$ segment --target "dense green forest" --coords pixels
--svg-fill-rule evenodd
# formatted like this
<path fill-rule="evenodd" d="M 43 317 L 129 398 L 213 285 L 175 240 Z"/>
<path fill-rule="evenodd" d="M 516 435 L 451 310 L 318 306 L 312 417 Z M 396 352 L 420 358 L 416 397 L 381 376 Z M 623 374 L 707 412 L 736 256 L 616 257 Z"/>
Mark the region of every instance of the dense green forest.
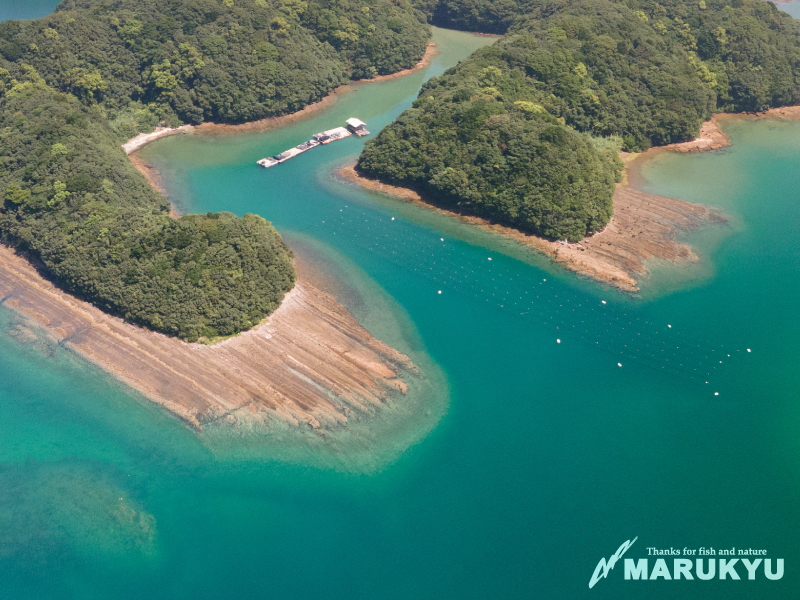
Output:
<path fill-rule="evenodd" d="M 650 2 L 597 0 L 518 1 L 443 0 L 416 4 L 435 22 L 441 22 L 443 9 L 473 20 L 457 23 L 464 28 L 489 31 L 507 28 L 507 34 L 493 46 L 479 50 L 457 66 L 425 84 L 414 106 L 366 146 L 357 166 L 364 175 L 420 190 L 430 201 L 548 237 L 577 240 L 605 225 L 610 217 L 613 182 L 621 165 L 608 156 L 615 147 L 633 151 L 690 139 L 698 134 L 700 124 L 715 111 L 752 111 L 800 103 L 800 24 L 764 0 L 715 0 Z M 511 6 L 508 20 L 498 27 L 498 8 Z"/>
<path fill-rule="evenodd" d="M 422 57 L 430 35 L 424 16 L 403 0 L 350 0 L 336 3 L 319 0 L 64 0 L 55 14 L 39 20 L 0 22 L 0 238 L 33 258 L 64 289 L 132 322 L 188 340 L 230 335 L 254 325 L 276 308 L 295 280 L 291 251 L 269 223 L 256 215 L 208 214 L 171 219 L 169 204 L 150 187 L 124 154 L 119 142 L 164 122 L 173 125 L 205 121 L 240 122 L 297 111 L 348 80 L 392 72 L 411 66 Z"/>
<path fill-rule="evenodd" d="M 504 34 L 521 16 L 529 13 L 536 0 L 413 0 L 413 5 L 423 12 L 430 22 L 438 26 L 463 30 L 495 34 Z"/>
<path fill-rule="evenodd" d="M 327 95 L 332 89 L 351 80 L 391 73 L 413 66 L 423 55 L 431 34 L 423 16 L 404 0 L 348 0 L 342 3 L 317 0 L 64 0 L 54 15 L 31 22 L 7 22 L 0 24 L 0 55 L 11 61 L 33 65 L 51 87 L 78 96 L 83 103 L 99 103 L 114 127 L 125 135 L 163 120 L 173 123 L 228 122 L 242 122 L 295 112 Z"/>
<path fill-rule="evenodd" d="M 47 271 L 67 290 L 129 320 L 188 340 L 231 334 L 254 325 L 275 308 L 295 281 L 290 251 L 269 223 L 252 214 L 240 219 L 229 213 L 186 216 L 177 220 L 169 216 L 170 205 L 153 190 L 127 159 L 110 127 L 97 109 L 83 106 L 74 96 L 51 90 L 30 67 L 17 73 L 0 70 L 0 76 L 18 81 L 12 86 L 0 86 L 2 98 L 0 117 L 0 180 L 5 195 L 0 224 L 3 240 L 40 259 Z"/>

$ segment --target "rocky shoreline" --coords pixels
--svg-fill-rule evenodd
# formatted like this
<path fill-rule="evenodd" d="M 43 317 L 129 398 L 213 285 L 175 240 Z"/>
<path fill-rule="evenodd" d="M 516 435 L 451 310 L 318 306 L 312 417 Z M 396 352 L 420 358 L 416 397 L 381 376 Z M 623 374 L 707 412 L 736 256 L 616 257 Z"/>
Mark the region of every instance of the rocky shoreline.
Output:
<path fill-rule="evenodd" d="M 648 275 L 646 261 L 656 258 L 679 264 L 695 262 L 699 259 L 690 245 L 676 241 L 679 230 L 696 230 L 705 223 L 727 223 L 725 218 L 701 205 L 642 192 L 627 184 L 618 185 L 614 195 L 614 215 L 608 225 L 601 231 L 576 243 L 548 240 L 477 217 L 460 214 L 427 204 L 416 191 L 387 184 L 364 177 L 357 172 L 354 163 L 337 170 L 337 177 L 355 183 L 367 189 L 390 195 L 504 236 L 543 253 L 555 263 L 578 274 L 630 293 L 639 292 L 639 281 Z"/>
<path fill-rule="evenodd" d="M 690 245 L 676 241 L 679 232 L 696 230 L 705 224 L 726 224 L 725 217 L 702 205 L 642 192 L 636 188 L 635 180 L 640 166 L 648 159 L 661 152 L 695 153 L 720 150 L 732 144 L 720 124 L 735 119 L 766 118 L 792 120 L 800 120 L 800 106 L 788 106 L 755 113 L 718 113 L 702 125 L 699 136 L 693 140 L 650 149 L 639 155 L 620 153 L 626 165 L 622 183 L 617 186 L 614 197 L 614 216 L 603 230 L 574 244 L 544 239 L 476 217 L 451 212 L 426 203 L 416 191 L 387 184 L 361 176 L 351 163 L 337 171 L 338 177 L 368 189 L 408 201 L 515 240 L 541 252 L 566 269 L 626 292 L 639 292 L 639 281 L 650 275 L 645 262 L 655 258 L 679 265 L 698 261 L 698 256 Z"/>
<path fill-rule="evenodd" d="M 368 414 L 409 390 L 406 378 L 420 376 L 417 368 L 409 358 L 373 337 L 330 295 L 302 280 L 288 293 L 277 310 L 260 326 L 212 346 L 190 344 L 131 325 L 59 290 L 22 257 L 7 247 L 0 246 L 0 302 L 31 320 L 31 324 L 44 327 L 53 339 L 88 359 L 194 427 L 222 420 L 234 423 L 263 423 L 275 418 L 296 426 L 306 424 L 321 434 L 329 427 L 346 425 L 350 417 Z M 166 195 L 158 171 L 133 153 L 162 137 L 197 131 L 211 135 L 265 130 L 302 120 L 328 107 L 356 84 L 397 79 L 427 67 L 436 53 L 436 45 L 430 42 L 421 61 L 410 69 L 334 89 L 330 95 L 296 113 L 238 125 L 206 123 L 198 126 L 164 127 L 139 135 L 122 145 L 133 164 L 159 193 Z M 172 217 L 180 216 L 173 206 Z"/>
<path fill-rule="evenodd" d="M 24 316 L 30 327 L 43 327 L 53 343 L 73 350 L 199 430 L 209 423 L 222 421 L 237 424 L 266 423 L 274 419 L 296 426 L 307 426 L 321 434 L 333 427 L 345 426 L 351 417 L 371 414 L 387 403 L 400 398 L 408 391 L 408 382 L 419 375 L 418 369 L 408 357 L 373 337 L 331 296 L 300 280 L 273 314 L 260 326 L 214 345 L 191 344 L 134 326 L 66 293 L 40 275 L 27 259 L 6 246 L 0 246 L 0 304 Z"/>
<path fill-rule="evenodd" d="M 731 145 L 730 139 L 721 128 L 718 118 L 715 116 L 708 121 L 702 124 L 699 136 L 693 140 L 687 142 L 671 144 L 664 147 L 668 150 L 685 153 L 714 151 Z"/>
<path fill-rule="evenodd" d="M 701 126 L 700 134 L 694 140 L 651 149 L 639 155 L 620 153 L 626 165 L 622 183 L 618 185 L 614 195 L 614 216 L 603 230 L 575 243 L 548 240 L 497 224 L 482 218 L 459 214 L 428 204 L 415 190 L 394 186 L 361 176 L 355 169 L 355 162 L 335 172 L 340 179 L 355 183 L 364 188 L 398 198 L 499 234 L 542 252 L 555 263 L 578 274 L 633 294 L 640 289 L 639 282 L 650 274 L 645 263 L 652 259 L 661 259 L 677 265 L 696 262 L 699 258 L 691 246 L 677 241 L 678 232 L 695 230 L 706 224 L 726 224 L 727 218 L 702 205 L 642 192 L 630 180 L 635 179 L 641 164 L 656 154 L 664 151 L 687 153 L 715 151 L 732 145 L 730 139 L 722 129 L 721 122 L 739 118 L 775 118 L 791 120 L 800 119 L 800 106 L 789 106 L 756 113 L 716 114 Z"/>

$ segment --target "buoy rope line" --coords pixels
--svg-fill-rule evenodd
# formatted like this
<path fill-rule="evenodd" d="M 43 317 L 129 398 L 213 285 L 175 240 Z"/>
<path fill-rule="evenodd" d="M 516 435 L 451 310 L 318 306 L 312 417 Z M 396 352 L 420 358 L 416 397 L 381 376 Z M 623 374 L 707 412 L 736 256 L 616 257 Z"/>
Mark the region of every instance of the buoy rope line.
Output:
<path fill-rule="evenodd" d="M 579 290 L 565 290 L 561 284 L 548 283 L 537 268 L 512 271 L 502 266 L 503 259 L 513 260 L 458 240 L 448 240 L 439 232 L 410 222 L 411 227 L 401 219 L 361 211 L 348 207 L 323 220 L 326 229 L 331 229 L 340 243 L 345 239 L 403 270 L 413 272 L 434 283 L 431 294 L 441 296 L 451 292 L 488 303 L 515 317 L 557 332 L 558 341 L 576 340 L 624 359 L 612 365 L 617 368 L 629 361 L 702 385 L 717 379 L 722 371 L 735 364 L 749 349 L 731 349 L 722 344 L 700 341 L 681 332 L 670 323 L 658 325 L 632 313 L 634 308 L 616 309 L 607 300 L 594 298 Z M 476 258 L 482 250 L 486 254 L 480 259 Z"/>

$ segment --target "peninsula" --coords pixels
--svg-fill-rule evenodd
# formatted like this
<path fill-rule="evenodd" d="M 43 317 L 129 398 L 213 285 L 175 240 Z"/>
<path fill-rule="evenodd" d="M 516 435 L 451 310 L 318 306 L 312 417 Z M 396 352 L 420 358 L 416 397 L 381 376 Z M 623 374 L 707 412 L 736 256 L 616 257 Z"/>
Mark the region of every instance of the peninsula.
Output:
<path fill-rule="evenodd" d="M 576 242 L 555 241 L 521 231 L 487 219 L 457 212 L 425 202 L 420 194 L 413 190 L 383 183 L 360 175 L 352 163 L 337 171 L 338 176 L 370 190 L 396 197 L 514 240 L 543 253 L 555 263 L 575 273 L 626 292 L 639 292 L 640 280 L 648 275 L 647 260 L 658 259 L 669 261 L 677 265 L 694 262 L 699 259 L 691 246 L 676 239 L 680 231 L 696 230 L 704 224 L 726 222 L 726 218 L 702 205 L 642 192 L 629 183 L 617 184 L 613 199 L 614 216 L 603 230 Z"/>
<path fill-rule="evenodd" d="M 0 239 L 0 296 L 4 305 L 26 316 L 31 326 L 44 327 L 53 340 L 80 353 L 195 427 L 223 419 L 249 423 L 277 419 L 322 430 L 369 412 L 405 392 L 417 369 L 408 358 L 375 339 L 332 297 L 296 278 L 293 253 L 268 221 L 251 213 L 242 217 L 227 213 L 179 216 L 151 184 L 154 175 L 127 153 L 156 138 L 203 124 L 207 130 L 252 123 L 246 127 L 269 127 L 282 118 L 298 119 L 324 105 L 335 89 L 348 81 L 389 77 L 422 67 L 433 53 L 429 27 L 409 3 L 384 0 L 341 4 L 322 1 L 197 0 L 192 3 L 131 0 L 122 9 L 112 0 L 64 0 L 54 14 L 38 20 L 0 22 Z"/>
<path fill-rule="evenodd" d="M 29 327 L 43 327 L 55 343 L 72 349 L 196 428 L 221 420 L 248 427 L 275 419 L 297 426 L 309 426 L 323 434 L 330 427 L 345 425 L 352 416 L 366 416 L 408 390 L 402 378 L 413 379 L 419 373 L 409 358 L 374 338 L 331 296 L 306 283 L 298 282 L 267 321 L 244 333 L 214 345 L 192 344 L 132 325 L 66 293 L 40 275 L 30 263 L 6 247 L 0 245 L 0 303 L 28 318 Z"/>
<path fill-rule="evenodd" d="M 646 274 L 645 262 L 652 257 L 681 262 L 697 259 L 691 248 L 674 240 L 677 231 L 724 219 L 705 208 L 672 199 L 657 198 L 620 185 L 624 164 L 618 157 L 666 146 L 677 151 L 711 150 L 727 145 L 727 138 L 711 118 L 714 113 L 762 112 L 800 104 L 800 69 L 793 57 L 800 48 L 800 23 L 762 0 L 744 0 L 733 7 L 723 0 L 696 2 L 669 0 L 636 7 L 604 0 L 570 0 L 549 4 L 526 0 L 498 4 L 489 0 L 471 3 L 443 0 L 419 3 L 433 22 L 505 36 L 424 85 L 414 105 L 366 145 L 355 168 L 342 173 L 351 179 L 376 181 L 374 188 L 393 191 L 508 235 L 535 247 L 572 269 L 631 292 L 639 288 L 636 280 Z"/>
<path fill-rule="evenodd" d="M 250 0 L 196 0 L 192 4 L 130 0 L 121 11 L 113 0 L 64 0 L 55 14 L 38 20 L 0 23 L 0 236 L 3 242 L 4 303 L 47 327 L 53 335 L 196 426 L 245 413 L 277 417 L 318 428 L 385 402 L 407 389 L 403 378 L 417 371 L 408 359 L 372 338 L 332 298 L 296 278 L 293 253 L 270 223 L 257 215 L 209 214 L 179 217 L 135 167 L 154 177 L 130 152 L 153 139 L 197 126 L 212 131 L 270 127 L 277 119 L 300 118 L 331 101 L 333 91 L 350 81 L 392 77 L 423 67 L 433 52 L 426 18 L 435 23 L 506 36 L 425 85 L 414 106 L 368 144 L 351 174 L 414 190 L 420 200 L 533 244 L 570 268 L 632 291 L 648 257 L 692 261 L 694 252 L 674 239 L 675 230 L 722 218 L 700 206 L 648 196 L 619 185 L 623 166 L 618 153 L 689 141 L 713 111 L 758 111 L 799 103 L 798 92 L 782 74 L 795 70 L 798 24 L 765 2 L 745 0 L 733 9 L 719 0 L 698 3 L 670 0 L 638 10 L 606 0 L 569 0 L 552 7 L 528 0 L 512 0 L 502 7 L 488 0 L 476 2 L 469 12 L 459 0 L 355 0 L 347 3 Z M 200 343 L 238 335 L 212 347 Z M 261 380 L 247 366 L 259 365 Z"/>
<path fill-rule="evenodd" d="M 295 281 L 291 252 L 269 222 L 255 215 L 209 214 L 172 218 L 170 205 L 134 168 L 119 146 L 126 140 L 127 152 L 172 130 L 205 123 L 266 122 L 310 107 L 351 79 L 368 79 L 412 69 L 428 52 L 430 30 L 410 4 L 386 1 L 333 4 L 322 1 L 273 3 L 262 0 L 198 0 L 192 4 L 131 0 L 122 10 L 111 0 L 64 0 L 55 14 L 33 21 L 0 23 L 0 125 L 2 129 L 0 189 L 4 203 L 0 211 L 1 240 L 41 263 L 43 271 L 63 289 L 135 324 L 189 341 L 229 336 L 251 328 L 276 309 Z"/>

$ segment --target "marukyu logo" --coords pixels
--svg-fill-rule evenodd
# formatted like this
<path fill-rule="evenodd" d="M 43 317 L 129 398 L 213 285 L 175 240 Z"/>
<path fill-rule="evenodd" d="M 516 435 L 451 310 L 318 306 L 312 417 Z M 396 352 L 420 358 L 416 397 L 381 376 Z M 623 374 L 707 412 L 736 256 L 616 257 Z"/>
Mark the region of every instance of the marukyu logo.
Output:
<path fill-rule="evenodd" d="M 629 540 L 623 543 L 609 559 L 601 558 L 594 572 L 589 584 L 589 588 L 591 588 L 602 578 L 606 578 L 609 572 L 613 569 L 617 562 L 637 540 L 638 536 L 631 540 Z"/>
<path fill-rule="evenodd" d="M 624 580 L 702 580 L 721 579 L 740 580 L 744 577 L 749 580 L 754 580 L 762 576 L 770 580 L 781 580 L 784 574 L 784 559 L 780 558 L 776 559 L 766 558 L 767 551 L 763 549 L 743 548 L 723 548 L 719 549 L 712 547 L 690 548 L 668 548 L 646 547 L 649 558 L 624 558 Z M 604 557 L 600 559 L 589 582 L 589 588 L 593 588 L 601 579 L 607 578 L 618 562 L 628 551 L 639 538 L 636 537 L 621 544 L 614 554 L 607 559 Z M 661 558 L 667 556 L 671 559 Z"/>

